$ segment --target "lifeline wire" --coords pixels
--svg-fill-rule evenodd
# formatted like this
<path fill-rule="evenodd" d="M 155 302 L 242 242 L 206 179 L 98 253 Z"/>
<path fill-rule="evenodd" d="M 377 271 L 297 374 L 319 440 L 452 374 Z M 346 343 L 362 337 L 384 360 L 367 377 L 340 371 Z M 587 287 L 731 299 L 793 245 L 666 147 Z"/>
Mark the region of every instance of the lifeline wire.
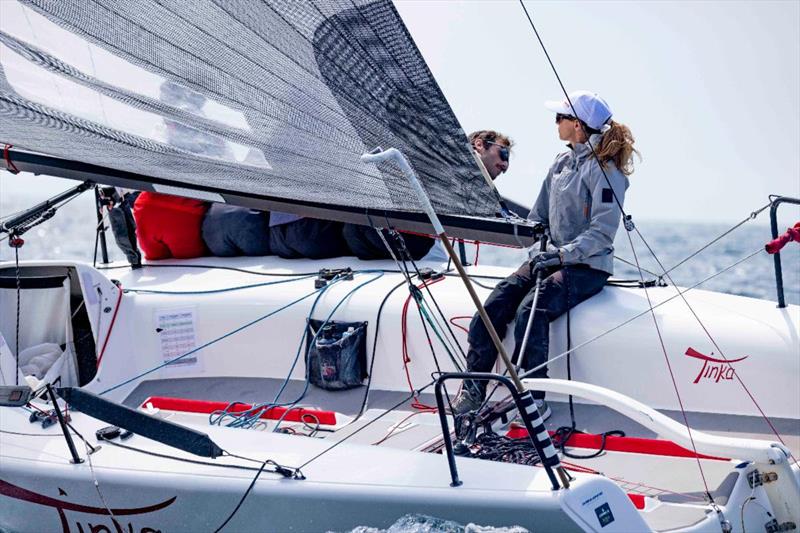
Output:
<path fill-rule="evenodd" d="M 316 290 L 291 302 L 277 309 L 223 335 L 185 353 L 118 384 L 99 393 L 101 395 L 108 393 L 141 378 L 190 355 L 199 351 L 241 331 L 294 305 L 316 294 L 319 290 Z"/>
<path fill-rule="evenodd" d="M 770 419 L 763 410 L 744 382 L 731 364 L 719 345 L 693 308 L 688 302 L 680 290 L 678 294 L 703 330 L 705 334 L 725 361 L 735 377 L 770 428 L 771 430 L 781 443 L 785 445 L 784 441 Z M 660 268 L 664 269 L 663 265 L 639 232 L 637 229 L 637 233 L 658 264 Z M 671 284 L 676 285 L 671 277 L 665 273 L 667 278 Z M 795 457 L 795 463 L 798 464 L 798 461 Z"/>
<path fill-rule="evenodd" d="M 674 282 L 669 276 L 667 271 L 639 230 L 633 224 L 630 216 L 625 213 L 623 206 L 613 188 L 593 145 L 588 141 L 589 147 L 603 175 L 622 214 L 627 236 L 639 270 L 640 278 L 644 281 L 642 270 L 635 253 L 633 242 L 630 236 L 630 231 L 634 230 L 658 264 L 669 281 L 675 286 Z M 573 112 L 573 116 L 578 117 L 577 113 L 543 42 L 524 4 L 523 0 L 519 0 L 521 5 L 549 63 L 568 102 Z M 782 439 L 774 426 L 762 409 L 741 378 L 728 361 L 728 365 L 744 390 L 778 439 L 783 443 Z M 728 360 L 700 318 L 686 299 L 682 297 L 683 301 L 714 346 L 718 349 L 723 359 Z M 671 369 L 665 347 L 664 355 L 671 373 Z M 713 506 L 714 501 L 707 487 L 705 488 Z M 644 289 L 649 300 L 648 290 L 645 285 Z M 658 324 L 654 317 L 654 324 L 658 331 Z M 584 124 L 579 122 L 586 135 Z M 678 394 L 677 383 L 674 388 Z M 676 285 L 676 290 L 681 294 Z M 661 337 L 660 330 L 658 336 Z"/>
<path fill-rule="evenodd" d="M 620 201 L 590 140 L 588 145 L 608 185 L 614 199 L 621 212 L 630 246 L 635 260 L 641 281 L 644 285 L 644 278 L 629 231 L 635 228 Z M 696 448 L 680 394 L 662 336 L 655 313 L 652 311 L 652 316 L 664 357 L 670 374 L 677 399 L 679 403 L 684 420 L 689 431 L 689 437 L 693 448 L 696 454 Z M 579 117 L 555 67 L 523 1 L 519 1 L 553 71 L 570 107 L 573 112 L 573 116 Z M 714 500 L 707 483 L 702 466 L 698 457 L 697 464 L 708 498 L 713 506 Z M 652 304 L 649 293 L 648 288 L 643 286 L 649 305 L 652 309 Z M 579 121 L 585 136 L 589 138 L 583 123 Z M 641 233 L 637 230 L 639 237 L 647 244 Z M 647 246 L 648 250 L 656 257 L 651 248 Z M 684 297 L 684 302 L 691 308 Z M 663 265 L 659 262 L 659 266 L 664 269 Z M 699 322 L 699 317 L 695 316 Z"/>
<path fill-rule="evenodd" d="M 759 214 L 772 205 L 772 201 L 762 207 L 757 209 L 749 214 L 750 215 L 692 253 L 671 267 L 661 274 L 656 273 L 646 269 L 642 268 L 643 271 L 651 275 L 656 276 L 656 278 L 661 279 L 665 276 L 702 252 L 749 221 L 756 219 Z M 628 265 L 634 267 L 638 265 L 618 256 L 614 256 L 615 259 Z"/>
<path fill-rule="evenodd" d="M 750 215 L 702 247 L 665 271 L 659 277 L 667 276 L 668 274 L 700 253 L 737 229 L 747 222 L 755 219 L 759 214 L 772 205 L 771 200 L 769 203 L 758 209 L 750 213 Z"/>
<path fill-rule="evenodd" d="M 552 357 L 546 362 L 530 369 L 520 375 L 520 378 L 525 378 L 537 370 L 543 368 L 548 364 L 560 359 L 593 342 L 615 331 L 646 314 L 692 290 L 713 278 L 718 276 L 734 268 L 740 264 L 764 251 L 764 248 L 760 248 L 725 268 L 709 276 L 704 279 L 657 304 L 656 304 L 633 316 L 614 327 L 595 336 L 556 356 Z"/>

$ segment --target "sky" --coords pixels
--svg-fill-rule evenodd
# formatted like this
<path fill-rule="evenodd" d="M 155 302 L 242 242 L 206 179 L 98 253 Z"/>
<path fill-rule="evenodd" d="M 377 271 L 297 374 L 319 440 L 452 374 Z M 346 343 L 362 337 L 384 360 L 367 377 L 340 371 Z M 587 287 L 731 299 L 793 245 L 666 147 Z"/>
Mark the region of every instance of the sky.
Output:
<path fill-rule="evenodd" d="M 631 127 L 642 158 L 631 178 L 625 208 L 635 219 L 735 222 L 767 203 L 770 194 L 800 197 L 800 1 L 663 2 L 529 1 L 525 3 L 567 91 L 582 89 L 597 92 L 610 103 L 615 119 Z M 511 136 L 516 143 L 509 171 L 496 182 L 502 194 L 527 205 L 532 204 L 551 163 L 564 146 L 557 138 L 553 114 L 542 107 L 545 100 L 563 100 L 563 94 L 518 0 L 401 0 L 395 4 L 465 130 L 496 129 Z M 794 220 L 800 219 L 800 211 L 794 210 Z"/>
<path fill-rule="evenodd" d="M 642 157 L 632 177 L 625 208 L 637 220 L 694 221 L 736 223 L 767 202 L 770 194 L 800 197 L 800 0 L 779 1 L 591 2 L 525 2 L 567 91 L 583 89 L 599 92 L 611 105 L 615 119 L 630 126 Z M 502 194 L 524 204 L 531 205 L 556 154 L 566 148 L 557 138 L 553 114 L 543 107 L 543 101 L 564 99 L 560 88 L 518 0 L 399 0 L 395 4 L 465 130 L 496 129 L 511 136 L 515 141 L 510 170 L 496 181 Z M 0 196 L 45 198 L 75 184 L 54 178 L 12 175 L 0 173 Z M 782 220 L 800 219 L 800 209 L 784 208 Z"/>

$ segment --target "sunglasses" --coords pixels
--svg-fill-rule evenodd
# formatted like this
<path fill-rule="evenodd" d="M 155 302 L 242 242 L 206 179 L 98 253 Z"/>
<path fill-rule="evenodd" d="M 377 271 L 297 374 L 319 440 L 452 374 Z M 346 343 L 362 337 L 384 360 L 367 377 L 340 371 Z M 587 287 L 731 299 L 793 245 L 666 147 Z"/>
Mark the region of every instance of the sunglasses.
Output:
<path fill-rule="evenodd" d="M 499 156 L 501 161 L 505 162 L 509 161 L 510 152 L 508 147 L 502 144 L 493 141 L 483 140 L 484 143 L 487 144 L 495 145 L 499 147 Z"/>
<path fill-rule="evenodd" d="M 569 120 L 573 121 L 577 119 L 573 116 L 567 114 L 557 113 L 555 118 L 555 122 L 558 124 L 559 123 L 563 120 Z"/>

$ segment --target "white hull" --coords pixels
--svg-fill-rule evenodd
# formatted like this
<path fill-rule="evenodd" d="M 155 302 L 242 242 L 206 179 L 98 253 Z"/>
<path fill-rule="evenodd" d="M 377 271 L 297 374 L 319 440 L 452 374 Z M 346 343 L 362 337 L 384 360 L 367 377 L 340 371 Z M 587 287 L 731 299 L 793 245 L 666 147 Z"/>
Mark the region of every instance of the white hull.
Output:
<path fill-rule="evenodd" d="M 413 424 L 405 424 L 402 410 L 336 447 L 303 468 L 304 481 L 264 471 L 226 531 L 300 531 L 345 530 L 361 525 L 385 528 L 407 513 L 423 513 L 464 523 L 523 526 L 533 531 L 642 530 L 720 531 L 719 518 L 701 501 L 669 501 L 641 487 L 662 487 L 661 493 L 703 493 L 694 456 L 610 451 L 571 470 L 576 479 L 569 490 L 553 491 L 544 469 L 457 457 L 461 486 L 453 488 L 445 456 L 424 451 L 442 434 L 435 414 L 417 414 Z M 87 266 L 75 265 L 98 349 L 106 347 L 96 375 L 83 389 L 138 407 L 146 390 L 173 397 L 192 388 L 195 399 L 241 400 L 249 389 L 250 401 L 272 401 L 273 391 L 258 387 L 283 380 L 291 368 L 313 297 L 236 333 L 231 332 L 314 290 L 313 278 L 266 287 L 255 287 L 218 294 L 120 294 L 108 278 L 118 279 L 127 290 L 202 291 L 254 284 L 277 279 L 229 270 L 182 267 L 106 270 L 107 276 Z M 128 443 L 135 451 L 106 443 L 83 464 L 73 465 L 58 424 L 45 429 L 29 422 L 27 410 L 2 407 L 0 443 L 0 528 L 11 531 L 90 531 L 101 524 L 114 532 L 109 506 L 123 531 L 204 531 L 216 529 L 234 509 L 255 476 L 259 464 L 229 457 L 202 460 L 136 434 Z M 797 384 L 798 306 L 780 310 L 768 302 L 695 290 L 685 295 L 730 360 L 747 355 L 734 369 L 768 416 L 792 420 L 800 418 Z M 652 407 L 670 410 L 678 406 L 649 313 L 573 353 L 572 378 L 611 389 Z M 700 327 L 687 318 L 679 298 L 655 309 L 685 409 L 732 418 L 758 413 L 738 382 L 723 373 L 701 370 L 706 361 L 684 355 L 688 348 L 709 356 L 714 349 Z M 209 435 L 223 450 L 244 457 L 298 467 L 343 437 L 359 406 L 354 403 L 351 412 L 337 414 L 339 432 L 318 439 L 208 425 L 208 416 L 166 411 L 156 414 Z M 383 310 L 372 375 L 371 390 L 408 394 L 409 388 L 402 357 L 400 323 L 407 291 L 403 286 L 390 296 Z M 574 310 L 571 317 L 573 345 L 578 345 L 647 309 L 644 290 L 608 287 L 602 293 Z M 729 459 L 702 458 L 711 491 L 734 472 L 740 478 L 721 509 L 733 517 L 749 495 L 744 475 L 768 459 L 769 443 L 723 448 L 711 437 L 699 441 L 698 453 L 711 455 L 727 449 Z M 193 322 L 194 346 L 206 345 L 191 364 L 146 373 L 164 362 L 165 352 L 157 330 L 159 318 L 172 311 L 188 312 Z M 386 294 L 403 280 L 399 273 L 389 273 L 355 292 L 332 317 L 336 321 L 369 320 L 369 360 L 378 308 Z M 227 260 L 205 259 L 185 263 L 226 265 L 272 273 L 313 272 L 323 267 L 375 268 L 386 264 L 358 262 L 347 258 L 331 261 L 283 261 L 273 258 Z M 408 376 L 415 389 L 427 384 L 436 367 L 412 302 L 408 315 Z M 449 278 L 430 287 L 447 320 L 467 328 L 472 311 L 460 280 Z M 363 273 L 332 286 L 321 299 L 313 316 L 323 320 L 352 288 L 377 274 Z M 760 511 L 781 500 L 764 492 L 733 531 L 763 527 L 767 517 Z M 72 425 L 94 445 L 94 431 L 108 424 L 75 411 Z M 551 326 L 551 358 L 565 351 L 565 319 Z M 492 285 L 509 271 L 482 267 L 470 272 Z M 799 475 L 784 460 L 781 481 L 795 495 Z M 373 408 L 349 428 L 353 433 L 385 411 Z M 650 289 L 651 300 L 658 303 L 676 294 L 673 288 Z M 608 503 L 615 520 L 601 528 L 597 509 Z M 550 377 L 566 377 L 565 357 L 552 363 Z M 435 347 L 443 370 L 453 370 L 440 343 Z M 292 373 L 293 385 L 303 382 L 303 356 Z M 604 404 L 602 395 L 575 401 Z M 645 502 L 637 511 L 626 492 Z M 466 333 L 456 328 L 456 337 L 466 349 Z M 573 389 L 553 387 L 550 399 Z M 656 436 L 672 426 L 649 427 Z M 794 517 L 796 508 L 772 513 Z M 79 456 L 88 457 L 81 441 L 77 440 Z M 27 263 L 24 268 L 54 263 Z"/>
<path fill-rule="evenodd" d="M 773 302 L 694 289 L 684 295 L 722 352 L 722 356 L 672 286 L 648 289 L 653 305 L 670 300 L 654 310 L 680 395 L 687 411 L 759 416 L 759 410 L 746 393 L 738 377 L 767 416 L 800 420 L 800 391 L 796 385 L 799 374 L 800 306 L 777 308 Z M 644 289 L 609 287 L 571 312 L 572 346 L 578 346 L 638 315 L 642 316 L 577 350 L 571 357 L 572 378 L 615 390 L 659 409 L 680 410 Z M 155 317 L 170 310 L 189 310 L 194 314 L 198 346 L 211 341 L 313 291 L 313 278 L 280 285 L 207 295 L 125 294 L 97 376 L 88 389 L 99 392 L 164 362 Z M 296 352 L 313 297 L 198 352 L 197 364 L 176 369 L 168 367 L 148 375 L 147 379 L 189 376 L 251 376 L 284 378 Z M 279 279 L 228 271 L 190 268 L 144 269 L 139 271 L 109 270 L 108 276 L 121 281 L 122 287 L 180 292 L 235 287 Z M 402 360 L 401 314 L 408 292 L 403 286 L 392 294 L 383 310 L 372 384 L 377 389 L 408 391 Z M 312 273 L 322 268 L 351 266 L 361 270 L 395 267 L 384 262 L 360 262 L 349 257 L 323 261 L 287 261 L 271 258 L 227 260 L 205 258 L 184 263 L 213 264 L 286 274 L 291 272 Z M 383 297 L 403 279 L 399 273 L 389 273 L 354 293 L 331 319 L 342 321 L 368 320 L 368 347 L 371 351 L 377 311 Z M 413 301 L 408 312 L 408 369 L 415 388 L 428 383 L 436 366 Z M 474 310 L 464 286 L 456 276 L 429 287 L 446 317 L 454 324 L 467 328 Z M 375 275 L 365 273 L 333 286 L 322 297 L 313 316 L 322 320 L 357 284 Z M 550 359 L 566 351 L 566 321 L 563 316 L 551 325 Z M 476 266 L 469 271 L 490 287 L 509 273 L 509 269 Z M 550 377 L 567 378 L 566 356 L 550 364 Z M 115 288 L 103 277 L 95 282 L 106 287 L 105 306 L 115 307 Z M 453 370 L 441 343 L 433 338 L 442 370 Z M 690 348 L 713 359 L 743 360 L 728 365 L 685 355 Z M 111 318 L 104 313 L 98 337 L 104 339 Z M 291 377 L 302 380 L 305 374 L 302 356 Z M 464 350 L 467 346 L 466 331 L 452 327 Z M 134 385 L 115 390 L 112 397 L 123 398 Z M 488 297 L 489 289 L 477 287 L 480 297 Z M 512 335 L 507 335 L 507 346 L 513 346 Z M 135 346 L 137 357 L 128 355 Z"/>

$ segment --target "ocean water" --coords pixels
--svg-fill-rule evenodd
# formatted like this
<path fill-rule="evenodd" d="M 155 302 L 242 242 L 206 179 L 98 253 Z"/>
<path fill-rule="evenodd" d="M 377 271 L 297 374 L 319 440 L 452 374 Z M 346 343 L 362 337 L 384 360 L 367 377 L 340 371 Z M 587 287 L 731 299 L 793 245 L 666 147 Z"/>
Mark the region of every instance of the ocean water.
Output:
<path fill-rule="evenodd" d="M 747 222 L 674 270 L 674 266 L 738 224 L 742 220 L 733 220 L 728 223 L 707 223 L 648 221 L 636 222 L 638 232 L 627 233 L 621 226 L 615 242 L 615 255 L 622 260 L 615 261 L 615 278 L 639 279 L 638 270 L 622 261 L 635 262 L 631 244 L 641 266 L 654 274 L 643 273 L 646 279 L 653 279 L 666 268 L 674 284 L 687 287 L 709 278 L 698 288 L 777 301 L 775 274 L 773 257 L 763 251 L 764 244 L 771 239 L 768 215 L 765 211 L 756 220 Z M 94 256 L 96 217 L 91 193 L 85 193 L 60 209 L 53 218 L 33 228 L 23 236 L 26 244 L 19 250 L 20 260 L 43 259 L 75 259 L 91 262 Z M 800 243 L 789 243 L 781 253 L 785 299 L 787 303 L 800 304 Z M 482 244 L 479 254 L 479 263 L 516 267 L 525 259 L 525 251 Z M 43 200 L 47 197 L 28 192 L 25 196 L 10 194 L 8 189 L 0 189 L 0 220 Z M 111 260 L 124 260 L 124 256 L 114 243 L 108 231 L 108 247 Z M 14 252 L 3 239 L 0 243 L 0 260 L 14 260 Z M 784 217 L 778 231 L 783 231 L 793 222 Z M 727 270 L 730 266 L 759 250 L 754 256 Z"/>
<path fill-rule="evenodd" d="M 471 523 L 465 525 L 452 521 L 419 514 L 410 514 L 402 517 L 386 529 L 382 529 L 365 526 L 356 527 L 349 533 L 528 533 L 527 529 L 520 526 L 504 527 L 497 528 L 490 526 L 484 526 Z"/>

